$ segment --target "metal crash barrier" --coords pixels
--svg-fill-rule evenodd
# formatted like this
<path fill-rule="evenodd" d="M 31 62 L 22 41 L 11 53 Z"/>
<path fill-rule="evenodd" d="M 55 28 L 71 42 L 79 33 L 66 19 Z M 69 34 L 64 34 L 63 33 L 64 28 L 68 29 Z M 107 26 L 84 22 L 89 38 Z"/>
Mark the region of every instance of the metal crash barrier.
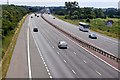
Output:
<path fill-rule="evenodd" d="M 43 14 L 41 14 L 41 17 L 48 23 L 57 29 L 62 32 L 66 35 L 73 39 L 83 46 L 95 51 L 103 55 L 104 56 L 105 56 L 119 63 L 120 63 L 120 58 L 117 57 L 113 55 L 108 52 L 105 51 L 101 49 L 86 42 L 80 39 L 74 35 L 62 29 L 58 26 L 52 23 L 43 17 Z"/>

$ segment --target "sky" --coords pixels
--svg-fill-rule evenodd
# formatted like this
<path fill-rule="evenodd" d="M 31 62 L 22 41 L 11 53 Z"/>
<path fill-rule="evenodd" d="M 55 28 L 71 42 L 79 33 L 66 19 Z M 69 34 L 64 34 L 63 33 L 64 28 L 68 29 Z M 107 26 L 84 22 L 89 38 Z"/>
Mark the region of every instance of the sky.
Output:
<path fill-rule="evenodd" d="M 67 1 L 77 1 L 78 2 L 80 7 L 89 7 L 104 8 L 112 8 L 110 7 L 118 8 L 119 4 L 118 6 L 118 3 L 120 0 L 9 0 L 9 4 L 21 5 L 34 6 L 48 6 L 46 7 L 51 6 L 64 6 L 64 3 Z M 0 0 L 0 4 L 6 4 L 7 0 Z"/>

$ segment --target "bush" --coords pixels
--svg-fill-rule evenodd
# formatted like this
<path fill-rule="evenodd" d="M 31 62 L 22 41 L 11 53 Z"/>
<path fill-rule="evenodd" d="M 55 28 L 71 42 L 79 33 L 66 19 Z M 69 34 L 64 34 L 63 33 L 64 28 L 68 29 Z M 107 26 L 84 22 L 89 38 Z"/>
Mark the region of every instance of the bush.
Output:
<path fill-rule="evenodd" d="M 70 19 L 78 19 L 78 15 L 74 15 L 70 17 L 72 18 Z"/>
<path fill-rule="evenodd" d="M 55 14 L 63 16 L 65 15 L 63 11 L 57 11 Z"/>
<path fill-rule="evenodd" d="M 20 21 L 25 14 L 27 14 L 27 11 L 24 7 L 11 5 L 2 5 L 3 14 L 2 15 L 3 19 L 2 17 L 2 53 L 0 55 L 5 53 L 5 50 L 6 52 L 8 45 L 9 47 L 9 44 L 11 41 L 13 35 L 17 27 L 18 22 Z"/>
<path fill-rule="evenodd" d="M 85 21 L 88 22 L 90 23 L 90 19 L 89 18 Z"/>
<path fill-rule="evenodd" d="M 23 16 L 27 13 L 27 11 L 24 7 L 12 5 L 2 5 L 3 11 L 2 18 L 3 16 L 2 21 L 2 30 L 3 36 L 9 35 L 9 31 L 10 32 L 16 28 L 17 24 L 19 21 L 20 20 L 21 20 Z"/>
<path fill-rule="evenodd" d="M 64 19 L 69 19 L 69 16 L 67 15 L 65 15 Z"/>

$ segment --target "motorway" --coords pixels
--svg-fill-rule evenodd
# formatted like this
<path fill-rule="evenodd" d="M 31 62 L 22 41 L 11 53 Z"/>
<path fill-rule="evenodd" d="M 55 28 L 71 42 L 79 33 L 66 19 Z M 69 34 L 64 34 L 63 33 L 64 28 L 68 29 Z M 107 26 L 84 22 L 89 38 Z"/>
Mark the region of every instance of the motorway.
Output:
<path fill-rule="evenodd" d="M 82 40 L 84 40 L 84 41 L 89 43 L 102 49 L 103 50 L 108 52 L 116 56 L 116 57 L 120 56 L 118 54 L 118 41 L 119 40 L 108 37 L 102 35 L 92 31 L 86 32 L 79 31 L 79 27 L 69 23 L 63 21 L 57 18 L 55 19 L 53 19 L 54 16 L 47 14 L 42 15 L 49 21 L 53 23 L 61 28 L 66 31 L 71 33 L 72 34 L 73 34 L 78 37 Z M 96 33 L 98 38 L 97 40 L 90 39 L 88 36 L 90 33 Z"/>
<path fill-rule="evenodd" d="M 90 54 L 89 53 L 89 52 L 85 50 L 80 46 L 72 40 L 54 28 L 46 22 L 40 17 L 37 17 L 33 15 L 35 14 L 30 14 L 34 17 L 32 18 L 29 17 L 31 16 L 28 16 L 22 28 L 15 47 L 8 72 L 6 78 L 118 78 L 118 71 L 117 71 L 100 60 Z M 58 42 L 60 41 L 63 40 L 67 42 L 68 44 L 68 49 L 59 49 L 58 46 Z M 37 27 L 39 31 L 37 32 L 33 32 L 33 28 L 36 27 Z"/>

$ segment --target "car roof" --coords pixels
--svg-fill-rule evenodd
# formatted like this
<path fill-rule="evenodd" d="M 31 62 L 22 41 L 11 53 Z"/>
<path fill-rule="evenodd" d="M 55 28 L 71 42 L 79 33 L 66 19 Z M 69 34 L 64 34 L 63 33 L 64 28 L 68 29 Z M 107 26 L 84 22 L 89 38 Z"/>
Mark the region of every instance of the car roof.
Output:
<path fill-rule="evenodd" d="M 78 24 L 89 25 L 88 23 L 80 22 L 78 22 L 80 23 Z"/>
<path fill-rule="evenodd" d="M 60 41 L 61 44 L 68 44 L 64 41 Z"/>
<path fill-rule="evenodd" d="M 94 33 L 89 34 L 92 36 L 96 36 L 96 34 Z"/>

